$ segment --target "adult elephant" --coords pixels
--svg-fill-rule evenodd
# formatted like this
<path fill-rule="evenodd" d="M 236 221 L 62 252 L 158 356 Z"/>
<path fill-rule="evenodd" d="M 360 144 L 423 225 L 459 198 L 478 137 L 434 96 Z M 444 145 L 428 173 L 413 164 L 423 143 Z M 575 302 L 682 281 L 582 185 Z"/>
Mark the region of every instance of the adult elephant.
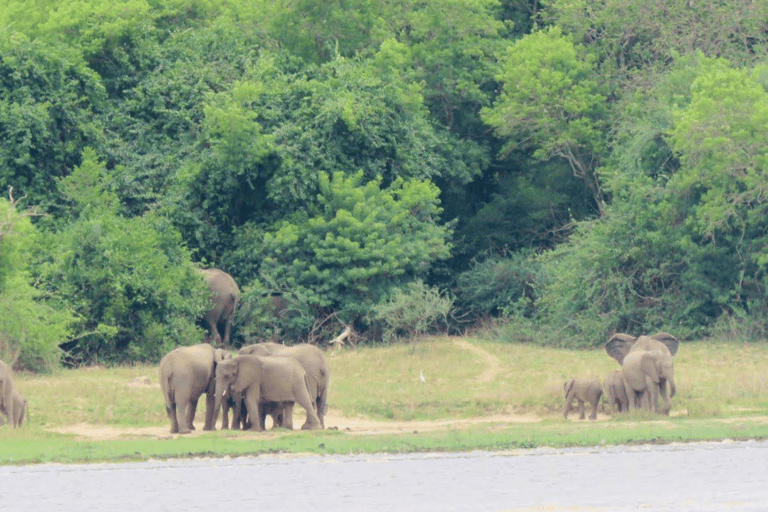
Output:
<path fill-rule="evenodd" d="M 216 369 L 216 385 L 214 411 L 215 422 L 225 391 L 229 389 L 233 397 L 243 396 L 249 415 L 259 418 L 261 409 L 269 402 L 288 402 L 300 404 L 307 411 L 307 419 L 301 428 L 305 430 L 321 428 L 321 426 L 308 390 L 308 376 L 298 361 L 289 357 L 263 357 L 248 355 L 240 355 L 232 359 L 221 362 Z M 283 421 L 286 428 L 293 429 L 292 416 L 286 414 Z M 251 420 L 251 430 L 264 431 L 261 422 Z"/>
<path fill-rule="evenodd" d="M 0 405 L 4 410 L 9 418 L 9 422 L 13 428 L 20 426 L 18 422 L 14 397 L 13 373 L 11 368 L 4 362 L 0 360 Z"/>
<path fill-rule="evenodd" d="M 204 320 L 208 327 L 209 335 L 212 344 L 218 345 L 223 344 L 224 348 L 229 348 L 232 329 L 236 311 L 240 298 L 240 290 L 232 276 L 219 269 L 213 268 L 209 269 L 198 269 L 199 274 L 204 277 L 211 293 L 211 299 L 213 306 L 204 314 Z M 223 336 L 220 330 L 219 326 L 223 327 Z"/>
<path fill-rule="evenodd" d="M 282 357 L 291 357 L 298 361 L 306 372 L 309 378 L 309 391 L 322 427 L 325 428 L 324 417 L 327 410 L 328 391 L 330 375 L 330 371 L 326 360 L 321 350 L 314 345 L 302 344 L 287 346 L 270 342 L 264 342 L 246 346 L 240 349 L 239 355 L 273 356 Z M 271 414 L 275 425 L 280 426 L 280 407 L 273 407 Z"/>
<path fill-rule="evenodd" d="M 628 405 L 630 410 L 636 407 L 636 396 L 640 396 L 641 405 L 644 409 L 668 415 L 671 408 L 671 399 L 676 393 L 673 358 L 679 348 L 679 342 L 676 337 L 668 333 L 662 332 L 649 336 L 641 336 L 637 338 L 623 333 L 616 333 L 607 342 L 605 348 L 607 353 L 622 365 L 622 375 L 625 381 L 625 387 L 628 398 Z M 658 403 L 659 396 L 665 404 L 659 410 Z M 669 392 L 666 390 L 669 383 Z"/>
<path fill-rule="evenodd" d="M 226 359 L 231 359 L 231 355 L 206 343 L 176 348 L 163 357 L 159 366 L 160 383 L 171 424 L 171 433 L 187 434 L 195 429 L 193 423 L 199 398 L 206 392 L 206 413 L 204 430 L 214 430 L 215 374 L 217 365 Z"/>

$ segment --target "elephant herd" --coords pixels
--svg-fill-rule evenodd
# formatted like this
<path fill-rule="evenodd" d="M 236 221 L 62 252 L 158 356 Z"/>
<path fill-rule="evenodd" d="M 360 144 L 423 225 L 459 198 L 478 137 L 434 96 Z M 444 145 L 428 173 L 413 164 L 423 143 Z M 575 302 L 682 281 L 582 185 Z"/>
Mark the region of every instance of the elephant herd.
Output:
<path fill-rule="evenodd" d="M 638 408 L 648 411 L 669 415 L 671 408 L 671 399 L 676 393 L 673 359 L 679 348 L 679 341 L 671 334 L 661 332 L 650 336 L 635 337 L 621 333 L 614 334 L 605 345 L 606 352 L 620 364 L 621 368 L 608 374 L 602 384 L 596 379 L 577 378 L 568 380 L 564 385 L 565 399 L 563 415 L 567 417 L 574 399 L 577 400 L 581 419 L 585 418 L 585 401 L 591 405 L 590 419 L 595 421 L 600 398 L 604 398 L 611 412 L 625 412 Z M 663 402 L 660 406 L 659 399 Z"/>
<path fill-rule="evenodd" d="M 275 343 L 260 343 L 243 347 L 235 357 L 228 351 L 204 344 L 176 348 L 164 356 L 159 365 L 160 382 L 168 415 L 171 422 L 171 433 L 185 434 L 194 429 L 193 422 L 199 397 L 206 394 L 206 415 L 203 430 L 214 430 L 220 408 L 223 412 L 221 429 L 230 429 L 229 410 L 233 410 L 231 428 L 264 431 L 267 414 L 272 417 L 273 425 L 293 429 L 293 404 L 298 403 L 306 412 L 306 419 L 301 429 L 325 429 L 324 416 L 326 412 L 330 371 L 321 350 L 312 345 L 304 344 L 288 347 Z"/>

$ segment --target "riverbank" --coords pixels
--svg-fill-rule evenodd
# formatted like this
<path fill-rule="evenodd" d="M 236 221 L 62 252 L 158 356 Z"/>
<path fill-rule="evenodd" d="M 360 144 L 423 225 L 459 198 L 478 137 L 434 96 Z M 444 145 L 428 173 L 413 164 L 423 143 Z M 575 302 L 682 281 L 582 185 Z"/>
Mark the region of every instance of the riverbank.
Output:
<path fill-rule="evenodd" d="M 684 344 L 675 360 L 678 391 L 670 418 L 637 414 L 612 417 L 602 412 L 595 422 L 579 421 L 577 412 L 562 418 L 562 382 L 573 376 L 603 376 L 617 366 L 603 351 L 569 351 L 485 341 L 481 339 L 440 337 L 408 345 L 340 350 L 326 353 L 332 371 L 330 405 L 325 431 L 205 432 L 198 430 L 187 436 L 171 435 L 154 366 L 63 370 L 52 375 L 17 375 L 18 387 L 30 401 L 30 423 L 21 429 L 0 428 L 0 461 L 5 464 L 131 460 L 201 456 L 235 456 L 274 453 L 306 453 L 323 454 L 438 451 L 499 450 L 545 446 L 589 446 L 622 444 L 688 442 L 704 440 L 768 438 L 768 389 L 762 371 L 768 361 L 768 347 L 734 343 Z M 195 424 L 202 427 L 205 403 L 202 399 Z M 304 412 L 298 407 L 295 413 L 301 418 Z"/>

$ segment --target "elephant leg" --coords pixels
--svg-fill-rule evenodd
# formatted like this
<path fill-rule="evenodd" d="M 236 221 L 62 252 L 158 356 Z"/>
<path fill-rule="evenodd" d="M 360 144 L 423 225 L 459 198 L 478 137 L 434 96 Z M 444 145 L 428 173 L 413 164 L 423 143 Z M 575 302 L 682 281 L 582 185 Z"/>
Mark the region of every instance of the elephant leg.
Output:
<path fill-rule="evenodd" d="M 565 400 L 565 402 L 563 410 L 563 415 L 567 420 L 568 414 L 570 411 L 571 405 L 573 401 L 575 393 L 575 392 L 571 387 L 566 395 Z"/>
<path fill-rule="evenodd" d="M 597 418 L 597 412 L 599 404 L 599 396 L 598 398 L 594 400 L 591 404 L 592 411 L 589 417 L 590 420 L 596 420 Z"/>
<path fill-rule="evenodd" d="M 215 430 L 215 391 L 211 390 L 206 393 L 206 408 L 205 421 L 204 425 L 203 430 L 208 431 Z"/>
<path fill-rule="evenodd" d="M 653 381 L 651 377 L 646 375 L 645 380 L 646 386 L 645 395 L 648 401 L 647 406 L 647 410 L 651 412 L 655 413 L 659 412 L 658 403 L 658 396 L 659 384 Z"/>
<path fill-rule="evenodd" d="M 628 412 L 638 407 L 638 404 L 636 400 L 636 392 L 629 384 L 625 379 L 624 385 L 626 393 L 629 398 L 628 403 Z"/>
<path fill-rule="evenodd" d="M 194 420 L 196 415 L 196 411 L 198 403 L 198 400 L 188 399 L 188 410 L 186 418 L 187 424 L 190 431 L 195 430 L 194 424 Z"/>
<path fill-rule="evenodd" d="M 579 411 L 580 416 L 579 417 L 580 421 L 585 419 L 585 404 L 584 400 L 577 398 L 578 405 Z"/>
<path fill-rule="evenodd" d="M 187 434 L 191 432 L 190 423 L 191 402 L 187 399 L 186 399 L 182 401 L 178 401 L 176 406 L 177 426 L 176 433 L 183 434 Z"/>
<path fill-rule="evenodd" d="M 252 421 L 251 424 L 250 430 L 264 431 L 264 426 L 262 420 L 263 409 L 259 401 L 259 394 L 258 390 L 255 391 L 249 388 L 245 395 L 245 402 L 247 410 L 253 415 L 254 410 L 258 421 Z M 258 384 L 250 387 L 253 388 L 258 388 Z"/>
<path fill-rule="evenodd" d="M 177 405 L 174 403 L 167 407 L 167 414 L 170 419 L 171 423 L 171 433 L 179 433 L 179 425 L 177 417 Z"/>
<path fill-rule="evenodd" d="M 233 318 L 228 318 L 225 322 L 225 329 L 224 336 L 221 341 L 225 349 L 230 349 L 230 340 L 233 321 Z"/>
<path fill-rule="evenodd" d="M 664 405 L 661 411 L 664 414 L 668 416 L 670 412 L 672 403 L 671 404 L 671 399 L 667 390 L 666 381 L 662 380 L 659 385 L 659 391 L 662 399 L 664 403 Z"/>
<path fill-rule="evenodd" d="M 297 397 L 297 402 L 306 410 L 307 416 L 305 423 L 302 425 L 301 429 L 303 430 L 320 429 L 320 422 L 307 393 L 303 396 Z M 287 413 L 285 420 L 287 423 Z M 292 418 L 291 420 L 291 429 L 292 427 Z"/>
<path fill-rule="evenodd" d="M 294 402 L 285 402 L 281 408 L 280 415 L 280 426 L 290 430 L 294 429 L 293 428 L 293 416 Z"/>

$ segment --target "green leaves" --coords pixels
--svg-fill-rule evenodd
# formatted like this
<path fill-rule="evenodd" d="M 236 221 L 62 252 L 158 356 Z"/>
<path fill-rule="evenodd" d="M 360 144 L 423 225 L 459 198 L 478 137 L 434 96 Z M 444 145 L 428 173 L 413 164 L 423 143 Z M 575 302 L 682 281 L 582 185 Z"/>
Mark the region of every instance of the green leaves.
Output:
<path fill-rule="evenodd" d="M 296 287 L 313 291 L 312 306 L 320 309 L 330 307 L 338 311 L 345 321 L 353 322 L 364 316 L 372 304 L 387 297 L 390 290 L 415 277 L 424 275 L 433 261 L 447 257 L 449 253 L 448 230 L 434 223 L 440 212 L 437 200 L 438 190 L 428 182 L 398 180 L 387 188 L 381 188 L 381 179 L 362 183 L 363 175 L 362 171 L 351 178 L 337 172 L 331 177 L 319 174 L 318 206 L 303 220 L 284 223 L 275 233 L 266 235 L 264 242 L 265 256 L 261 272 L 269 280 L 276 280 L 287 292 Z"/>

